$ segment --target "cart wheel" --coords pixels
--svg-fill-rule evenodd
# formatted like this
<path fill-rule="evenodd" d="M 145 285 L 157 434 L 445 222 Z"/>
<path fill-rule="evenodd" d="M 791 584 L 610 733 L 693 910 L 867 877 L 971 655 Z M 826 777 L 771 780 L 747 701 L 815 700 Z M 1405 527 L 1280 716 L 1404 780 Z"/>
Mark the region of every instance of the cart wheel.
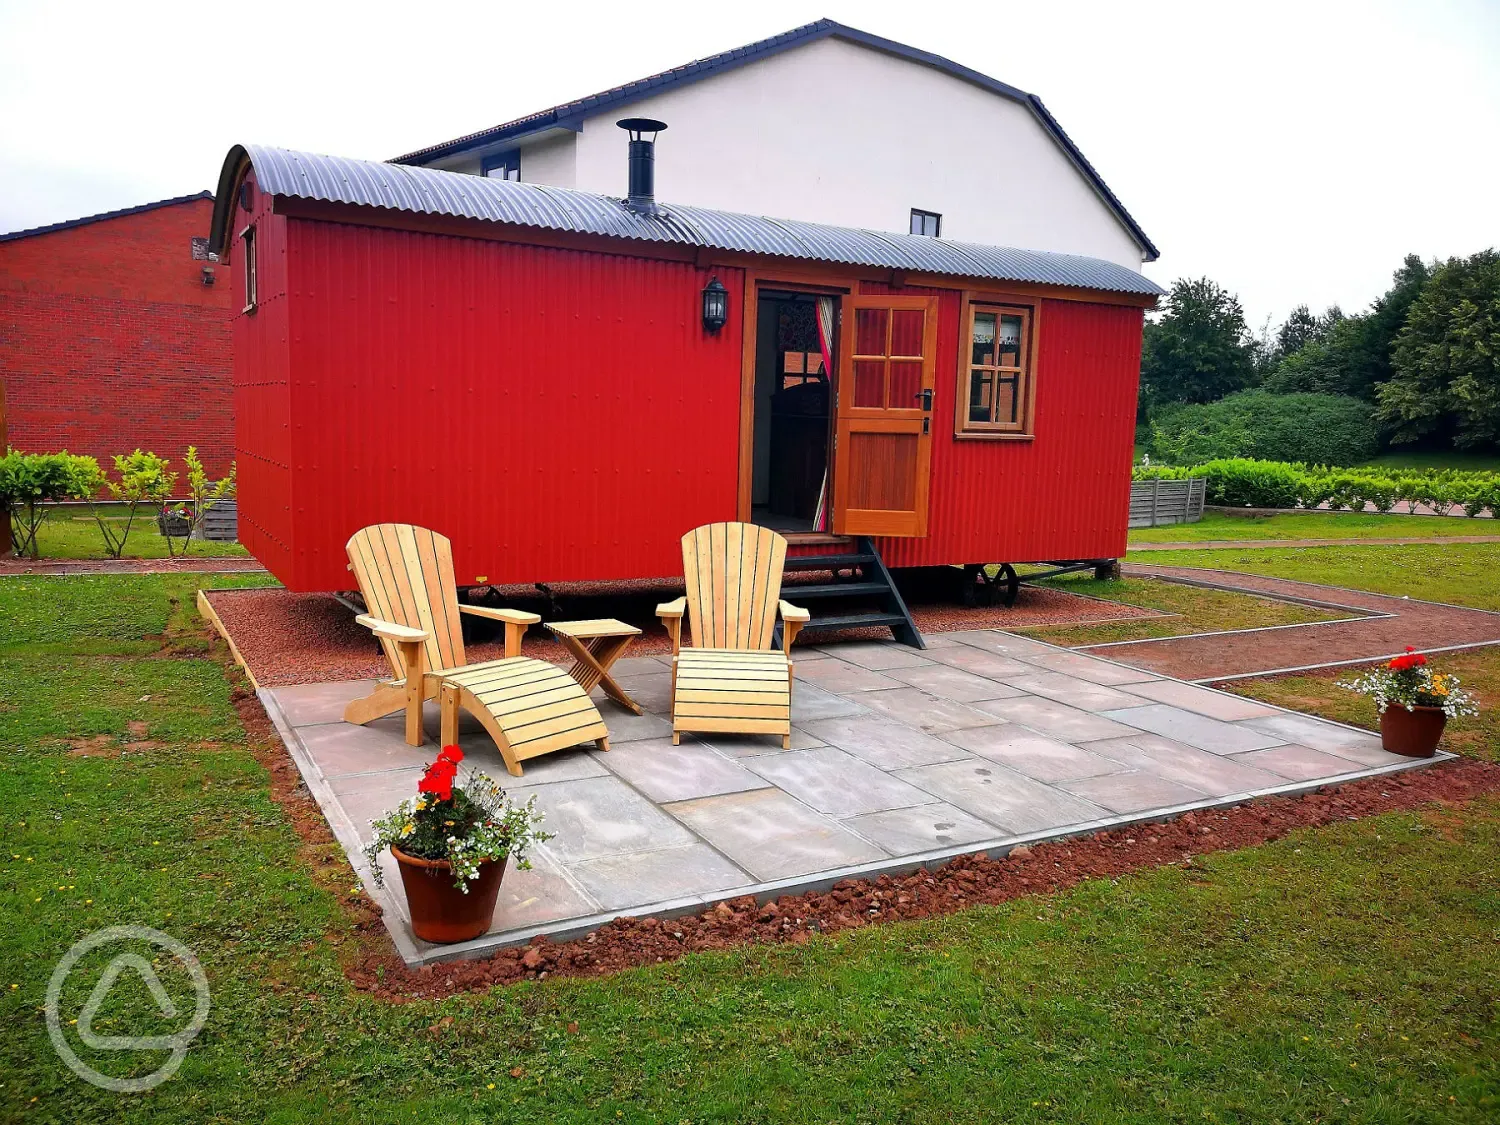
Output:
<path fill-rule="evenodd" d="M 1019 587 L 1019 578 L 1012 564 L 1006 563 L 1001 565 L 990 583 L 1000 604 L 1007 608 L 1012 607 L 1017 599 Z"/>

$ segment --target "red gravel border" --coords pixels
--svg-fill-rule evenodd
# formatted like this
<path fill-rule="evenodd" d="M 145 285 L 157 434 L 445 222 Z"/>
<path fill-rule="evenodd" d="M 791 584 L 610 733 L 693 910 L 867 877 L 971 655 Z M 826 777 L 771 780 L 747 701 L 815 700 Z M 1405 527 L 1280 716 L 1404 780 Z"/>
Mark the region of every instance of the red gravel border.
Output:
<path fill-rule="evenodd" d="M 1166 823 L 1142 823 L 1081 838 L 1015 849 L 1003 859 L 964 855 L 935 870 L 922 869 L 908 875 L 840 881 L 830 892 L 785 896 L 764 905 L 747 895 L 685 918 L 620 918 L 581 939 L 555 944 L 540 936 L 527 946 L 507 949 L 483 960 L 457 961 L 409 969 L 392 951 L 366 954 L 346 971 L 359 989 L 395 1002 L 490 989 L 528 979 L 600 976 L 637 966 L 674 960 L 689 952 L 720 950 L 743 944 L 803 944 L 815 934 L 854 929 L 873 923 L 937 917 L 982 904 L 997 904 L 1024 896 L 1057 893 L 1092 878 L 1114 878 L 1142 869 L 1173 864 L 1189 866 L 1197 855 L 1266 844 L 1295 830 L 1439 803 L 1451 805 L 1500 791 L 1500 765 L 1463 758 L 1421 770 L 1361 780 L 1293 797 L 1272 797 L 1229 808 L 1191 812 Z"/>
<path fill-rule="evenodd" d="M 272 686 L 377 678 L 389 675 L 388 667 L 367 630 L 356 624 L 349 609 L 327 594 L 300 594 L 275 588 L 204 591 L 259 685 Z M 1156 611 L 1049 589 L 1022 585 L 1015 607 L 966 607 L 937 603 L 911 605 L 914 620 L 923 633 L 986 628 L 1014 629 L 1162 616 Z M 682 588 L 653 582 L 622 584 L 581 584 L 553 588 L 556 607 L 529 589 L 503 591 L 506 606 L 538 612 L 547 620 L 615 617 L 644 629 L 626 655 L 649 655 L 670 652 L 670 643 L 654 614 L 655 605 L 678 595 Z M 563 664 L 568 658 L 564 649 L 540 625 L 529 630 L 522 648 L 526 655 Z M 500 658 L 504 654 L 497 640 L 466 644 L 466 655 L 471 662 Z M 818 634 L 809 640 L 818 643 L 863 637 L 890 637 L 889 629 Z M 788 598 L 795 598 L 795 585 L 787 584 Z"/>

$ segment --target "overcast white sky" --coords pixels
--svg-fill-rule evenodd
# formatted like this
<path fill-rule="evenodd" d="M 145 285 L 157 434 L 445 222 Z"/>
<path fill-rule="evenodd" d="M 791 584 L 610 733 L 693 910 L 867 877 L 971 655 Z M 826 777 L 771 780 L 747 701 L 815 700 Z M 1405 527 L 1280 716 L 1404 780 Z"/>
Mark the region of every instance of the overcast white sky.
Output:
<path fill-rule="evenodd" d="M 784 2 L 486 3 L 319 4 L 314 0 L 80 5 L 0 0 L 0 232 L 212 188 L 229 145 L 248 141 L 377 160 L 495 124 L 826 16 L 948 57 L 1041 96 L 1163 252 L 1148 273 L 1159 281 L 1207 274 L 1241 295 L 1253 327 L 1301 302 L 1355 311 L 1380 293 L 1405 252 L 1448 257 L 1500 244 L 1500 0 L 1414 0 L 1101 3 Z"/>

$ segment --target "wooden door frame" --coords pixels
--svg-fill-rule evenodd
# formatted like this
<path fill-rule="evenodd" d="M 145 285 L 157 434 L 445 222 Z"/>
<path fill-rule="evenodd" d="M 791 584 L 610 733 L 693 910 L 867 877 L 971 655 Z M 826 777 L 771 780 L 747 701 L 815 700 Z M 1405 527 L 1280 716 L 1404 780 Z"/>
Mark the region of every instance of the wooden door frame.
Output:
<path fill-rule="evenodd" d="M 825 274 L 817 271 L 776 270 L 758 271 L 747 269 L 744 273 L 744 290 L 742 294 L 742 364 L 739 412 L 740 416 L 739 436 L 737 518 L 743 522 L 752 522 L 756 355 L 758 332 L 759 291 L 761 287 L 829 296 L 838 300 L 844 296 L 858 293 L 859 281 L 854 276 Z M 838 374 L 838 341 L 834 340 L 833 369 L 829 372 L 830 390 L 836 390 Z M 828 454 L 829 481 L 833 480 L 834 452 L 830 438 Z M 830 402 L 830 427 L 834 424 L 832 398 Z M 808 533 L 821 537 L 825 533 Z"/>

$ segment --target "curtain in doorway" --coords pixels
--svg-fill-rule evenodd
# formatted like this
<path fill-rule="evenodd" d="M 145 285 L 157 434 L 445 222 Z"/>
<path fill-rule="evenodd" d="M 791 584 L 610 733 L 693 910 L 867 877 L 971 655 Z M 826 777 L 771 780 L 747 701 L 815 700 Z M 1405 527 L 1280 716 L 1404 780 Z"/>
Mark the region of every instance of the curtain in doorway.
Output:
<path fill-rule="evenodd" d="M 819 342 L 822 354 L 824 373 L 831 390 L 833 361 L 832 354 L 832 340 L 835 311 L 835 301 L 833 297 L 824 296 L 818 298 L 816 307 Z M 813 531 L 827 531 L 829 524 L 828 497 L 830 459 L 825 458 L 825 470 L 812 523 Z"/>

